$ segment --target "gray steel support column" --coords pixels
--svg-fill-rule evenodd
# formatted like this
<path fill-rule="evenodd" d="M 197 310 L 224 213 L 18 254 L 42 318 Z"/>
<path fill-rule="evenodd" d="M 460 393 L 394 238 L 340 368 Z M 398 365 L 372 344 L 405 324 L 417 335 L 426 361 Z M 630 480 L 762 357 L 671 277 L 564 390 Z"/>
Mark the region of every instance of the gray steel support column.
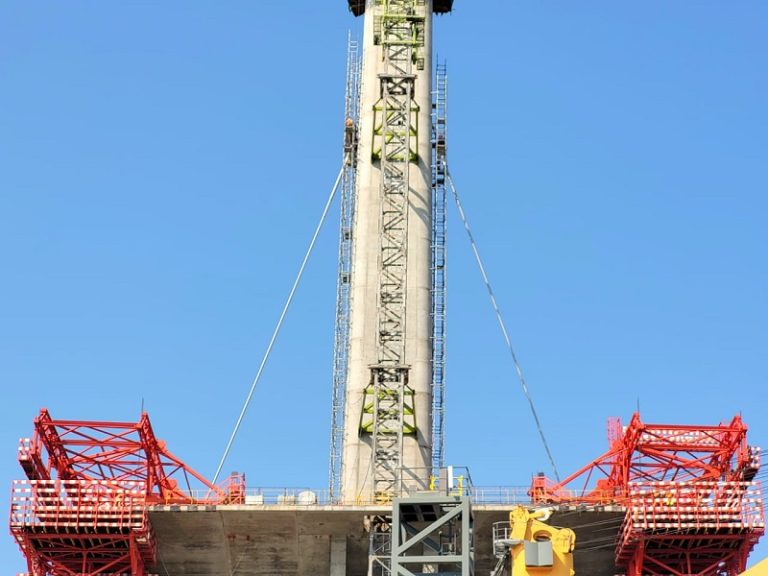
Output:
<path fill-rule="evenodd" d="M 451 574 L 455 576 L 472 576 L 474 572 L 473 529 L 471 503 L 467 496 L 424 495 L 394 500 L 391 530 L 392 534 L 390 567 L 392 576 L 413 576 L 417 574 L 430 573 Z"/>

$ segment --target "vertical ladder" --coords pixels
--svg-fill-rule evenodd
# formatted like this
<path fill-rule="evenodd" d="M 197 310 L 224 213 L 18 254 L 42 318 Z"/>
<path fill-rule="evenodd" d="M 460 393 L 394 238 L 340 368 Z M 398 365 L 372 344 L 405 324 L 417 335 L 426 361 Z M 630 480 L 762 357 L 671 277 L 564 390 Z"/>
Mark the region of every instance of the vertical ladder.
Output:
<path fill-rule="evenodd" d="M 409 424 L 413 414 L 413 392 L 408 383 L 409 368 L 405 356 L 407 253 L 408 247 L 409 175 L 411 162 L 417 160 L 417 133 L 412 115 L 419 110 L 413 100 L 415 83 L 414 64 L 418 66 L 424 41 L 425 6 L 423 0 L 381 0 L 377 17 L 377 38 L 382 47 L 385 70 L 380 76 L 381 98 L 375 106 L 375 134 L 374 157 L 379 159 L 381 172 L 380 196 L 381 208 L 378 270 L 377 365 L 371 367 L 371 381 L 367 393 L 371 397 L 373 497 L 377 503 L 388 502 L 399 493 L 404 433 L 415 433 L 415 424 Z"/>
<path fill-rule="evenodd" d="M 357 168 L 357 152 L 361 79 L 361 62 L 359 54 L 359 44 L 350 34 L 348 40 L 345 102 L 345 121 L 343 155 L 344 168 L 341 186 L 341 197 L 336 310 L 333 365 L 332 418 L 329 476 L 329 491 L 332 501 L 340 496 L 340 491 L 344 427 L 344 411 L 349 347 L 351 274 L 353 247 L 352 227 L 354 222 Z"/>
<path fill-rule="evenodd" d="M 433 476 L 444 466 L 444 452 L 445 382 L 446 322 L 446 240 L 447 226 L 446 215 L 447 139 L 447 68 L 444 63 L 436 65 L 435 88 L 433 92 L 432 119 L 432 235 L 431 243 L 432 253 L 432 458 Z"/>

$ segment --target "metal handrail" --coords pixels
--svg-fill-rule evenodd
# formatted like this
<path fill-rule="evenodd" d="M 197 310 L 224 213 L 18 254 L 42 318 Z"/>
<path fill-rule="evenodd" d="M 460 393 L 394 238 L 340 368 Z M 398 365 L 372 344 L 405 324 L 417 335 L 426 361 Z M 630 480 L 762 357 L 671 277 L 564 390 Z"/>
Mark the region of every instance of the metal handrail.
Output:
<path fill-rule="evenodd" d="M 685 483 L 663 482 L 630 483 L 630 512 L 626 522 L 645 528 L 668 528 L 673 525 L 678 528 L 706 526 L 728 528 L 764 528 L 765 522 L 760 485 L 756 482 L 714 481 Z"/>
<path fill-rule="evenodd" d="M 380 506 L 381 503 L 372 499 L 359 498 L 352 502 L 345 502 L 337 497 L 333 497 L 327 488 L 315 489 L 304 487 L 251 487 L 243 490 L 243 496 L 239 502 L 245 505 L 268 506 L 321 506 L 360 505 Z M 490 486 L 486 487 L 466 486 L 460 491 L 456 488 L 448 491 L 447 495 L 469 497 L 475 505 L 529 505 L 533 504 L 527 487 L 517 486 Z M 446 495 L 446 491 L 441 489 L 437 483 L 431 489 L 422 482 L 417 486 L 405 486 L 402 492 L 394 497 L 431 493 Z M 187 491 L 190 505 L 209 503 L 210 493 L 204 490 Z"/>
<path fill-rule="evenodd" d="M 146 506 L 145 486 L 144 482 L 125 481 L 46 480 L 19 480 L 13 482 L 10 511 L 10 527 L 14 530 L 32 526 L 63 527 L 120 527 L 140 529 L 146 525 Z"/>

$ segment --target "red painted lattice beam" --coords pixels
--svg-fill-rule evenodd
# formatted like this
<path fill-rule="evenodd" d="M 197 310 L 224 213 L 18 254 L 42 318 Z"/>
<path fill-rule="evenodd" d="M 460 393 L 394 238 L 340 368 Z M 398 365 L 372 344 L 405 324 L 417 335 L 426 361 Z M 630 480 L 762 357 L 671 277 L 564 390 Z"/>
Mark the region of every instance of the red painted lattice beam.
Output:
<path fill-rule="evenodd" d="M 145 576 L 147 567 L 155 563 L 156 546 L 146 507 L 158 503 L 202 503 L 213 504 L 243 502 L 245 489 L 244 477 L 230 478 L 226 489 L 215 486 L 170 452 L 164 443 L 156 438 L 147 414 L 143 413 L 138 422 L 55 420 L 44 408 L 35 420 L 33 438 L 20 441 L 19 461 L 29 480 L 13 482 L 10 529 L 26 558 L 32 576 L 103 576 L 107 574 L 126 574 Z"/>
<path fill-rule="evenodd" d="M 31 443 L 31 452 L 24 461 L 44 461 L 47 454 L 46 478 L 96 480 L 103 479 L 141 481 L 146 483 L 148 502 L 187 503 L 193 501 L 192 490 L 197 489 L 208 493 L 202 500 L 212 503 L 226 502 L 229 497 L 225 489 L 215 486 L 169 451 L 164 443 L 156 438 L 147 414 L 143 413 L 137 423 L 125 422 L 54 420 L 44 408 L 34 422 L 35 435 Z M 40 479 L 39 467 L 28 466 L 23 467 L 34 471 L 34 479 Z"/>
<path fill-rule="evenodd" d="M 592 503 L 625 502 L 628 496 L 628 487 L 631 482 L 645 481 L 744 480 L 744 469 L 750 465 L 751 454 L 746 442 L 747 427 L 737 415 L 729 424 L 703 425 L 644 424 L 639 415 L 635 413 L 627 427 L 622 429 L 618 420 L 611 421 L 609 432 L 610 446 L 608 451 L 556 484 L 540 476 L 533 479 L 531 494 L 535 501 Z"/>
<path fill-rule="evenodd" d="M 609 423 L 609 450 L 558 484 L 538 475 L 534 479 L 530 493 L 535 501 L 589 504 L 618 504 L 626 507 L 627 513 L 617 544 L 615 565 L 629 576 L 736 576 L 744 570 L 749 552 L 765 531 L 765 521 L 760 483 L 754 481 L 759 465 L 759 449 L 751 449 L 747 443 L 747 428 L 738 415 L 728 423 L 702 426 L 646 424 L 635 413 L 628 426 L 623 429 L 617 419 Z"/>

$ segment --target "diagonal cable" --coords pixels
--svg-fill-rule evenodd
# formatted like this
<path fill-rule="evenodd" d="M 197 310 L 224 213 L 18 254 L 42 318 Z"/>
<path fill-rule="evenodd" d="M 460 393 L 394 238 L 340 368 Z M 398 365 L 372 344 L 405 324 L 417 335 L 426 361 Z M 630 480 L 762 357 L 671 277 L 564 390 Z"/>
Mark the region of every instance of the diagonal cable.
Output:
<path fill-rule="evenodd" d="M 324 207 L 320 220 L 317 225 L 294 282 L 273 332 L 266 350 L 251 386 L 233 430 L 231 434 L 211 484 L 216 484 L 244 418 L 264 369 L 272 350 L 296 291 L 325 220 L 342 178 L 344 167 L 341 168 Z"/>
<path fill-rule="evenodd" d="M 459 198 L 458 193 L 451 175 L 448 170 L 447 179 L 454 197 L 458 211 L 466 232 L 483 280 L 489 295 L 490 301 L 511 357 L 524 394 L 527 400 L 546 453 L 556 479 L 559 483 L 560 477 L 547 441 L 531 395 L 511 341 L 480 255 L 466 216 Z"/>

